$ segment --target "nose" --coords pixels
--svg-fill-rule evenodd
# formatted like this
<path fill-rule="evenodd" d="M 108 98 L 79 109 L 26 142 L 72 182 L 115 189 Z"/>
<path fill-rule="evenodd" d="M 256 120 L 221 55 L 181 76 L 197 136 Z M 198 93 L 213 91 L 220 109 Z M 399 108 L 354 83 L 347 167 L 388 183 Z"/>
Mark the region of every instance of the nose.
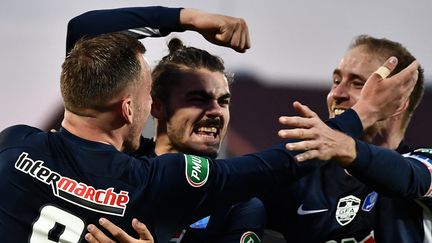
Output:
<path fill-rule="evenodd" d="M 153 99 L 151 95 L 149 93 L 148 98 L 148 103 L 151 105 L 153 103 Z"/>
<path fill-rule="evenodd" d="M 337 101 L 341 101 L 348 100 L 349 98 L 349 94 L 348 89 L 347 82 L 343 80 L 338 84 L 332 87 L 329 96 Z"/>
<path fill-rule="evenodd" d="M 217 100 L 213 100 L 209 101 L 207 106 L 206 109 L 206 115 L 209 117 L 221 117 L 223 114 L 222 109 L 223 109 L 222 107 Z"/>

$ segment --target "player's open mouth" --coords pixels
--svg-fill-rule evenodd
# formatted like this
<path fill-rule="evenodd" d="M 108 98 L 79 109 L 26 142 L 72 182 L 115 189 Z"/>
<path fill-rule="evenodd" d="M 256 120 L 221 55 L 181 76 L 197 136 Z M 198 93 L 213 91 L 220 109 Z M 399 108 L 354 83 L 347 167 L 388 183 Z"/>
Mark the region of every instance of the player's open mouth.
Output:
<path fill-rule="evenodd" d="M 335 108 L 334 107 L 333 112 L 335 115 L 336 116 L 337 116 L 343 113 L 343 111 L 344 113 L 346 109 L 342 108 Z"/>
<path fill-rule="evenodd" d="M 218 136 L 219 132 L 219 128 L 215 127 L 199 127 L 195 129 L 194 128 L 194 133 L 195 133 L 200 136 L 213 136 L 211 137 L 216 138 Z"/>

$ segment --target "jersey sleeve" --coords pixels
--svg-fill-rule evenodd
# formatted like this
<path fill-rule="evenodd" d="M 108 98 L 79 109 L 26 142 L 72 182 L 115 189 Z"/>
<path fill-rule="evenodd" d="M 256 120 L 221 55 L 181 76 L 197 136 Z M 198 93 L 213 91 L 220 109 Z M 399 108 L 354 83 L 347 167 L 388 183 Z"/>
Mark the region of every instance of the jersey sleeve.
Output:
<path fill-rule="evenodd" d="M 165 36 L 174 31 L 184 31 L 180 25 L 180 14 L 181 8 L 169 8 L 157 6 L 152 7 L 138 7 L 98 10 L 90 11 L 75 17 L 69 21 L 67 29 L 66 54 L 71 50 L 76 42 L 81 38 L 85 36 L 93 36 L 106 33 L 122 31 L 126 31 L 138 38 L 157 36 Z"/>
<path fill-rule="evenodd" d="M 303 163 L 296 163 L 291 152 L 284 149 L 284 143 L 262 152 L 229 159 L 221 159 L 215 160 L 207 158 L 183 154 L 168 154 L 157 157 L 151 162 L 153 169 L 151 182 L 157 190 L 153 192 L 155 200 L 160 201 L 160 205 L 175 201 L 176 207 L 168 207 L 164 214 L 171 210 L 180 210 L 194 213 L 187 216 L 188 220 L 184 222 L 186 226 L 207 215 L 218 208 L 228 206 L 250 198 L 264 192 L 273 187 L 294 181 L 323 164 L 323 162 L 313 160 Z M 182 197 L 182 200 L 175 200 Z"/>
<path fill-rule="evenodd" d="M 327 126 L 328 126 L 333 129 L 338 130 L 354 138 L 358 138 L 362 135 L 363 131 L 363 127 L 361 121 L 356 112 L 352 109 L 348 109 L 340 115 L 334 118 L 330 119 L 326 121 Z"/>
<path fill-rule="evenodd" d="M 347 170 L 359 179 L 364 183 L 372 187 L 377 191 L 386 195 L 411 199 L 420 198 L 432 198 L 432 189 L 431 180 L 432 170 L 431 149 L 416 150 L 413 152 L 401 155 L 394 151 L 365 143 L 357 140 L 356 142 L 357 156 L 352 165 Z M 425 153 L 426 150 L 430 152 Z"/>

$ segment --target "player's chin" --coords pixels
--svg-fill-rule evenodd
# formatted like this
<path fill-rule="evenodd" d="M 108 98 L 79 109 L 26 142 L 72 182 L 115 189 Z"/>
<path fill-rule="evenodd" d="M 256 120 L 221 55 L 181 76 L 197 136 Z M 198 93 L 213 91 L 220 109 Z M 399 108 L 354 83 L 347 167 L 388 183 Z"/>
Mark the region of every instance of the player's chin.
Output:
<path fill-rule="evenodd" d="M 210 146 L 214 146 L 220 144 L 220 136 L 218 135 L 209 135 L 193 133 L 191 138 L 194 143 L 201 144 L 205 144 Z"/>
<path fill-rule="evenodd" d="M 219 147 L 220 147 L 219 144 L 207 144 L 203 143 L 201 144 L 194 144 L 191 148 L 192 153 L 195 153 L 193 154 L 209 157 L 215 157 L 218 155 Z"/>
<path fill-rule="evenodd" d="M 216 158 L 218 155 L 218 149 L 213 148 L 210 148 L 206 149 L 204 153 L 202 154 L 207 157 Z"/>

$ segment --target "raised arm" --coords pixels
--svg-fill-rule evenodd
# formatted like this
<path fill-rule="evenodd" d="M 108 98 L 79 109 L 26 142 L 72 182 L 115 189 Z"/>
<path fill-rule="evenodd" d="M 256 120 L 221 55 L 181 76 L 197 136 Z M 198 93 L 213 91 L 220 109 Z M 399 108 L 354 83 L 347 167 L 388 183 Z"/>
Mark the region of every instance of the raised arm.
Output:
<path fill-rule="evenodd" d="M 352 138 L 341 132 L 330 128 L 311 110 L 298 102 L 294 102 L 294 107 L 300 115 L 296 117 L 280 117 L 281 122 L 285 125 L 294 126 L 294 129 L 280 130 L 279 135 L 284 138 L 301 139 L 286 145 L 287 150 L 302 150 L 296 157 L 299 162 L 314 158 L 333 161 L 346 168 L 353 175 L 379 192 L 389 195 L 407 198 L 428 198 L 432 197 L 431 175 L 432 169 L 431 150 L 423 150 L 404 155 L 401 155 L 394 151 L 368 144 Z M 406 107 L 406 101 L 416 81 L 418 64 L 414 62 L 398 74 L 390 78 L 384 79 L 379 74 L 373 74 L 367 82 L 362 91 L 360 100 L 353 108 L 328 122 L 332 127 L 351 134 L 357 134 L 360 126 L 367 128 L 376 121 L 398 113 Z M 390 71 L 394 67 L 387 62 Z M 352 122 L 357 125 L 347 123 Z"/>
<path fill-rule="evenodd" d="M 371 75 L 367 81 L 361 92 L 359 100 L 352 109 L 333 119 L 326 122 L 331 127 L 341 131 L 351 136 L 356 137 L 360 136 L 362 131 L 378 121 L 399 113 L 407 107 L 407 100 L 412 91 L 417 80 L 419 62 L 415 61 L 397 74 L 389 78 L 384 78 L 377 72 Z M 290 139 L 299 139 L 302 141 L 287 144 L 287 149 L 292 150 L 305 150 L 305 152 L 298 155 L 296 158 L 301 161 L 314 158 L 326 160 L 331 159 L 336 159 L 343 164 L 352 162 L 355 158 L 354 140 L 345 139 L 345 147 L 339 147 L 339 140 L 344 139 L 338 133 L 327 127 L 315 113 L 307 107 L 295 101 L 294 107 L 300 116 L 284 116 L 279 119 L 282 124 L 294 127 L 293 129 L 284 129 L 279 131 L 279 135 L 283 138 Z M 382 67 L 391 71 L 397 66 L 397 58 L 391 57 L 386 61 Z M 346 148 L 344 151 L 339 148 Z"/>
<path fill-rule="evenodd" d="M 407 108 L 409 97 L 413 90 L 417 81 L 419 64 L 417 61 L 414 61 L 407 67 L 394 76 L 387 78 L 388 74 L 394 70 L 397 64 L 397 58 L 391 56 L 383 65 L 370 76 L 362 89 L 359 100 L 352 108 L 359 116 L 364 129 L 368 128 L 376 122 L 401 113 L 403 111 Z"/>
<path fill-rule="evenodd" d="M 79 39 L 85 36 L 93 36 L 105 33 L 121 31 L 125 31 L 139 38 L 165 36 L 172 32 L 179 32 L 187 30 L 191 30 L 196 31 L 203 35 L 208 41 L 218 45 L 229 47 L 239 52 L 244 52 L 250 48 L 250 42 L 248 28 L 244 19 L 210 13 L 195 9 L 168 8 L 158 6 L 156 7 L 136 7 L 89 11 L 77 16 L 70 20 L 68 24 L 66 46 L 66 53 L 68 53 Z"/>

